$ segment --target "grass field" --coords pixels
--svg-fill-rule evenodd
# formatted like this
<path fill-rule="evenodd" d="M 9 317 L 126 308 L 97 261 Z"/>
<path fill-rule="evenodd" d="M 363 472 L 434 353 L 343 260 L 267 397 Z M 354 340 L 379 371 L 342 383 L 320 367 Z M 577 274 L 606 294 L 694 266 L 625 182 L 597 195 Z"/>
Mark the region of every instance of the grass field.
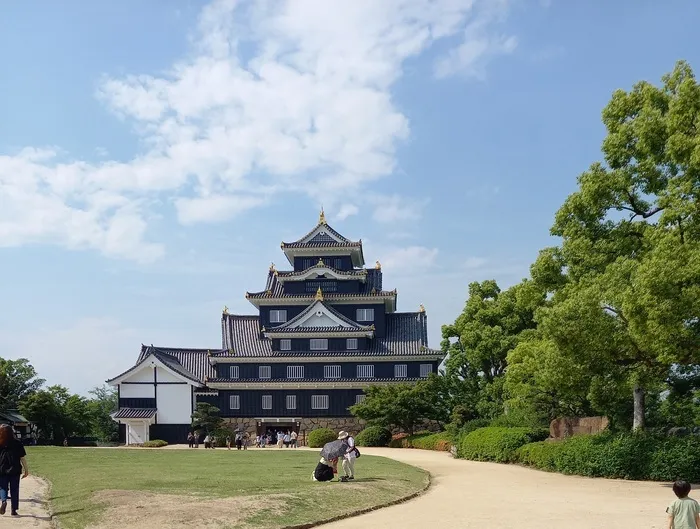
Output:
<path fill-rule="evenodd" d="M 400 499 L 424 488 L 429 476 L 422 470 L 388 459 L 363 455 L 356 463 L 356 481 L 348 483 L 317 483 L 310 479 L 319 457 L 316 451 L 271 449 L 240 451 L 214 450 L 120 449 L 33 447 L 27 450 L 32 472 L 49 480 L 52 485 L 50 502 L 61 526 L 66 529 L 82 529 L 88 526 L 101 529 L 160 528 L 185 526 L 214 528 L 263 527 L 270 529 L 322 520 Z"/>

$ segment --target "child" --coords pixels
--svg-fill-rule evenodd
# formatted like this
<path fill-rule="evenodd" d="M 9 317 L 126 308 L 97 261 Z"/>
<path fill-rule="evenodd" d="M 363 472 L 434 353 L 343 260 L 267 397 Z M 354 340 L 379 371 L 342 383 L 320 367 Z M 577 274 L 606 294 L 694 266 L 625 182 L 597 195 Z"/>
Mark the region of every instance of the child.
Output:
<path fill-rule="evenodd" d="M 673 483 L 673 491 L 678 499 L 674 500 L 666 510 L 669 516 L 669 529 L 700 529 L 700 506 L 696 500 L 688 497 L 688 495 L 691 490 L 691 486 L 688 482 L 680 480 Z"/>

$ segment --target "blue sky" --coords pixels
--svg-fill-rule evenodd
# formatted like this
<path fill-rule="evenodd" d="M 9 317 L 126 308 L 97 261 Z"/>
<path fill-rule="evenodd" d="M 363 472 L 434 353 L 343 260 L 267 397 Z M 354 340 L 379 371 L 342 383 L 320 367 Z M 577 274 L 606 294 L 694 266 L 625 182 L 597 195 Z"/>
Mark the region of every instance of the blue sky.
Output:
<path fill-rule="evenodd" d="M 524 278 L 539 249 L 557 242 L 548 236 L 554 212 L 575 187 L 577 175 L 599 157 L 604 132 L 599 115 L 614 90 L 644 79 L 656 82 L 681 58 L 699 64 L 700 40 L 693 25 L 700 15 L 700 4 L 693 1 L 442 0 L 330 1 L 203 2 L 195 0 L 99 2 L 37 0 L 4 4 L 0 9 L 0 289 L 0 357 L 29 357 L 44 378 L 82 393 L 133 364 L 141 343 L 214 348 L 220 344 L 220 312 L 225 304 L 235 313 L 254 313 L 243 292 L 262 289 L 270 261 L 284 267 L 279 242 L 298 238 L 314 226 L 322 203 L 332 226 L 352 239 L 363 238 L 367 262 L 382 261 L 386 286 L 399 289 L 399 310 L 428 309 L 431 345 L 439 346 L 440 326 L 459 315 L 470 281 L 496 278 L 504 288 Z"/>

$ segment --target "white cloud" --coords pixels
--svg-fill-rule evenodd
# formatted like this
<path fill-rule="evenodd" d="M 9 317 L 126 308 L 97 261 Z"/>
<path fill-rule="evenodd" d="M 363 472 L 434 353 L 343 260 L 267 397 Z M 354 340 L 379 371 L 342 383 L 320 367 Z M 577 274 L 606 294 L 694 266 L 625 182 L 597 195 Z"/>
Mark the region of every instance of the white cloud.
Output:
<path fill-rule="evenodd" d="M 490 60 L 499 55 L 506 55 L 512 53 L 517 46 L 517 38 L 513 35 L 500 34 L 494 31 L 494 27 L 507 16 L 511 0 L 487 0 L 482 3 L 483 9 L 475 13 L 470 21 L 463 30 L 463 40 L 458 46 L 449 51 L 447 55 L 438 59 L 435 64 L 435 75 L 439 78 L 447 77 L 458 74 L 483 80 L 486 65 Z"/>
<path fill-rule="evenodd" d="M 476 257 L 469 257 L 465 262 L 465 268 L 469 270 L 479 269 L 484 267 L 488 263 L 487 259 Z"/>
<path fill-rule="evenodd" d="M 148 241 L 148 221 L 154 202 L 174 204 L 181 223 L 222 221 L 249 208 L 261 206 L 275 193 L 303 192 L 348 215 L 341 204 L 365 196 L 368 184 L 395 172 L 397 144 L 409 136 L 409 120 L 394 104 L 391 91 L 406 60 L 421 54 L 438 39 L 461 35 L 463 42 L 436 65 L 438 75 L 481 71 L 489 58 L 513 50 L 514 38 L 491 34 L 504 15 L 507 2 L 489 0 L 400 0 L 337 2 L 322 0 L 272 0 L 264 2 L 221 0 L 209 4 L 200 14 L 190 54 L 160 75 L 134 73 L 123 78 L 103 77 L 96 95 L 139 134 L 143 153 L 126 162 L 107 160 L 96 163 L 68 159 L 56 150 L 26 149 L 17 154 L 0 156 L 0 244 L 52 243 L 71 248 L 92 248 L 114 257 L 151 261 L 163 255 L 163 246 Z M 386 221 L 410 219 L 413 212 L 397 204 L 374 215 Z"/>
<path fill-rule="evenodd" d="M 408 271 L 415 272 L 421 272 L 433 266 L 435 263 L 438 253 L 438 248 L 429 248 L 422 246 L 410 246 L 406 247 L 387 248 L 381 252 L 381 260 L 382 267 L 386 267 L 391 273 L 396 272 L 400 273 Z"/>
<path fill-rule="evenodd" d="M 343 204 L 335 215 L 336 220 L 344 220 L 349 217 L 355 215 L 359 212 L 359 208 L 354 204 L 346 203 L 348 204 Z"/>
<path fill-rule="evenodd" d="M 397 195 L 391 196 L 377 196 L 370 199 L 375 205 L 373 217 L 376 221 L 388 223 L 402 221 L 416 221 L 422 217 L 423 210 L 430 200 L 427 199 L 419 200 L 404 198 Z"/>
<path fill-rule="evenodd" d="M 264 203 L 265 199 L 261 197 L 249 196 L 229 196 L 213 196 L 197 198 L 181 198 L 176 200 L 176 207 L 181 224 L 186 225 L 201 222 L 221 222 L 232 218 L 237 215 Z"/>

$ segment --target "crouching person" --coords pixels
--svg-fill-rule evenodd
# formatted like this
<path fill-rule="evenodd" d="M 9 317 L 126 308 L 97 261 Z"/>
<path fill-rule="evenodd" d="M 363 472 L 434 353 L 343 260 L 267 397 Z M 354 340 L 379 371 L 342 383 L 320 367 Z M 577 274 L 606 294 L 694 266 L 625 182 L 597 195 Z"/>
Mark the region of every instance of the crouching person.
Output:
<path fill-rule="evenodd" d="M 7 507 L 8 491 L 11 497 L 11 516 L 18 516 L 20 479 L 28 476 L 28 469 L 26 461 L 26 453 L 24 447 L 20 441 L 16 439 L 10 426 L 5 424 L 0 426 L 0 515 L 4 515 Z"/>
<path fill-rule="evenodd" d="M 337 474 L 337 466 L 338 460 L 337 458 L 326 461 L 322 456 L 316 468 L 312 474 L 312 479 L 315 481 L 329 481 L 333 480 L 335 474 Z"/>

